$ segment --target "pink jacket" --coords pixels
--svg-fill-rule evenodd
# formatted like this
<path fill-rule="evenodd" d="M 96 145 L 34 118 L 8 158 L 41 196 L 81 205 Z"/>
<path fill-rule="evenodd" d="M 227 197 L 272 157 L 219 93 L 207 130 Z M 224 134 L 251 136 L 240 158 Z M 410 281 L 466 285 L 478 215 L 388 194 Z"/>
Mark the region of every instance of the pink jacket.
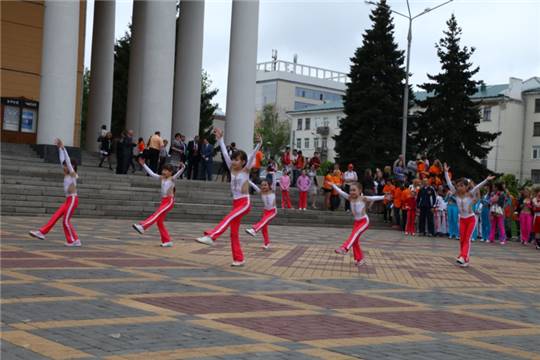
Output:
<path fill-rule="evenodd" d="M 311 181 L 307 175 L 300 175 L 297 181 L 297 186 L 299 190 L 300 191 L 304 192 L 308 191 L 311 185 Z"/>
<path fill-rule="evenodd" d="M 280 188 L 284 191 L 288 191 L 290 187 L 290 178 L 288 175 L 284 175 L 280 178 L 279 183 L 280 181 Z"/>

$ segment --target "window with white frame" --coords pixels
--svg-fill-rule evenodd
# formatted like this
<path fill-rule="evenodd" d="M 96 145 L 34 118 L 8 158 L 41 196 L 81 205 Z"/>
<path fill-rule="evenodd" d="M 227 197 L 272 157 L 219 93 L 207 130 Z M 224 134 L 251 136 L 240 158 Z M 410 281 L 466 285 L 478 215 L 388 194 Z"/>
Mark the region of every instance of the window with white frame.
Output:
<path fill-rule="evenodd" d="M 306 130 L 310 130 L 311 120 L 310 118 L 306 118 L 305 120 L 305 124 L 304 129 Z"/>
<path fill-rule="evenodd" d="M 535 160 L 540 160 L 540 146 L 533 146 L 532 149 L 532 159 Z"/>
<path fill-rule="evenodd" d="M 298 119 L 297 120 L 297 130 L 302 130 L 302 119 L 300 118 Z"/>
<path fill-rule="evenodd" d="M 296 145 L 297 149 L 301 149 L 301 140 L 302 140 L 301 138 L 297 138 Z"/>
<path fill-rule="evenodd" d="M 319 138 L 314 138 L 314 147 L 316 150 L 319 146 Z"/>
<path fill-rule="evenodd" d="M 304 148 L 308 149 L 309 147 L 309 141 L 310 143 L 309 139 L 310 140 L 309 138 L 305 138 L 304 141 Z"/>
<path fill-rule="evenodd" d="M 482 119 L 484 122 L 488 122 L 491 121 L 491 107 L 487 106 L 483 108 Z"/>
<path fill-rule="evenodd" d="M 328 139 L 324 138 L 322 140 L 322 148 L 325 149 L 327 148 L 327 140 Z"/>

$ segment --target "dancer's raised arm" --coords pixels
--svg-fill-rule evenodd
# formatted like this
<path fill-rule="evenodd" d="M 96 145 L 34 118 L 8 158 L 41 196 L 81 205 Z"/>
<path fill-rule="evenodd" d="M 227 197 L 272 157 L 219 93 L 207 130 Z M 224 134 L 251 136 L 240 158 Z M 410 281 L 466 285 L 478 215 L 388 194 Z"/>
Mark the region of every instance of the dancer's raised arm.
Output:
<path fill-rule="evenodd" d="M 180 167 L 178 171 L 173 175 L 173 180 L 179 179 L 177 178 L 180 177 L 186 168 L 186 166 L 182 163 L 180 163 Z"/>
<path fill-rule="evenodd" d="M 385 196 L 383 195 L 379 195 L 377 196 L 363 196 L 364 199 L 370 202 L 372 202 L 381 201 L 385 199 Z"/>
<path fill-rule="evenodd" d="M 250 186 L 258 193 L 262 192 L 261 191 L 261 189 L 254 183 L 250 180 L 248 181 Z"/>
<path fill-rule="evenodd" d="M 148 175 L 152 177 L 152 178 L 161 179 L 161 176 L 153 172 L 146 164 L 144 159 L 143 158 L 139 158 L 139 163 L 143 168 Z"/>
<path fill-rule="evenodd" d="M 256 139 L 257 144 L 253 151 L 249 154 L 246 164 L 244 168 L 245 168 L 249 170 L 253 166 L 253 162 L 255 158 L 255 156 L 257 152 L 260 148 L 262 143 L 262 139 L 259 134 L 258 136 L 257 134 Z"/>
<path fill-rule="evenodd" d="M 59 157 L 61 165 L 65 164 L 67 168 L 70 175 L 74 175 L 75 173 L 68 153 L 64 146 L 64 145 L 61 139 L 57 139 L 56 138 L 55 143 L 57 145 L 59 153 Z"/>
<path fill-rule="evenodd" d="M 339 195 L 343 198 L 347 200 L 349 200 L 350 196 L 340 188 L 334 184 L 332 182 L 331 184 L 332 188 L 336 191 L 337 191 Z"/>
<path fill-rule="evenodd" d="M 488 176 L 488 177 L 478 184 L 472 189 L 470 191 L 471 194 L 474 195 L 489 181 L 495 179 L 495 176 Z"/>
<path fill-rule="evenodd" d="M 228 168 L 230 169 L 231 165 L 231 160 L 226 146 L 223 139 L 223 130 L 222 130 L 218 128 L 214 128 L 214 133 L 218 142 L 224 160 Z"/>
<path fill-rule="evenodd" d="M 444 172 L 446 181 L 449 189 L 452 194 L 456 193 L 456 190 L 449 176 L 448 172 L 450 168 L 449 167 L 446 162 L 445 164 L 444 162 Z"/>

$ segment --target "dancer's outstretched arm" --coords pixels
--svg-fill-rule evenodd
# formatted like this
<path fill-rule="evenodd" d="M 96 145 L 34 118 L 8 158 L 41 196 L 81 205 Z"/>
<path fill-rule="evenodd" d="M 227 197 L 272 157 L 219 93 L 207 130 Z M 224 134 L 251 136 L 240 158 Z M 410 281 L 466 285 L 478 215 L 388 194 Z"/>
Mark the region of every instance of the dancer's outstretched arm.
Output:
<path fill-rule="evenodd" d="M 59 151 L 59 154 L 60 164 L 63 165 L 64 161 L 70 175 L 74 175 L 76 173 L 75 172 L 72 166 L 69 155 L 63 144 L 62 140 L 56 138 L 55 142 L 57 146 Z"/>
<path fill-rule="evenodd" d="M 254 183 L 250 180 L 248 181 L 250 186 L 258 193 L 262 192 L 261 191 L 261 189 Z"/>
<path fill-rule="evenodd" d="M 473 189 L 470 190 L 470 193 L 473 195 L 477 193 L 480 189 L 482 187 L 489 181 L 495 179 L 495 176 L 488 176 L 487 178 L 480 183 L 476 185 Z"/>
<path fill-rule="evenodd" d="M 143 158 L 139 158 L 139 163 L 143 168 L 147 174 L 153 178 L 160 179 L 161 179 L 161 176 L 153 172 L 146 164 Z"/>
<path fill-rule="evenodd" d="M 448 172 L 449 168 L 447 164 L 445 162 L 444 167 L 444 169 L 445 177 L 447 184 L 451 193 L 455 193 L 456 191 L 456 190 L 449 176 Z"/>
<path fill-rule="evenodd" d="M 173 180 L 179 179 L 177 178 L 182 175 L 182 174 L 186 168 L 184 164 L 183 163 L 179 164 L 181 165 L 179 170 L 173 175 Z"/>
<path fill-rule="evenodd" d="M 334 190 L 336 190 L 341 197 L 347 200 L 349 200 L 349 194 L 348 194 L 341 189 L 339 187 L 332 183 L 331 185 Z"/>
<path fill-rule="evenodd" d="M 226 146 L 223 139 L 223 131 L 218 128 L 214 128 L 214 133 L 218 142 L 224 160 L 228 168 L 230 169 L 231 165 L 231 160 Z"/>
<path fill-rule="evenodd" d="M 384 195 L 380 195 L 378 196 L 363 196 L 364 199 L 370 202 L 372 202 L 381 201 L 385 199 L 385 197 Z"/>
<path fill-rule="evenodd" d="M 246 164 L 244 168 L 250 170 L 253 165 L 253 161 L 255 160 L 255 156 L 257 152 L 260 148 L 261 147 L 262 139 L 258 134 L 256 138 L 257 143 L 256 146 L 253 151 L 249 154 Z"/>

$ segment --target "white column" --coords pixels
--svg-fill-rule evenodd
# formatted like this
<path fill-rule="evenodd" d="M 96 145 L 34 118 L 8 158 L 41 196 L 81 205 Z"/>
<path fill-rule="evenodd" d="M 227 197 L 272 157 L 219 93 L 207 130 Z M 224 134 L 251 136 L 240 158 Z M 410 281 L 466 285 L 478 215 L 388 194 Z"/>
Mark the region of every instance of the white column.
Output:
<path fill-rule="evenodd" d="M 182 0 L 180 3 L 180 14 L 179 25 L 177 28 L 177 39 L 174 96 L 173 119 L 172 134 L 179 132 L 186 135 L 187 138 L 192 138 L 199 133 L 200 111 L 201 81 L 203 46 L 204 18 L 204 0 Z"/>
<path fill-rule="evenodd" d="M 255 106 L 256 72 L 258 29 L 259 1 L 255 0 L 248 1 L 240 0 L 233 0 L 232 11 L 229 62 L 228 84 L 227 88 L 226 125 L 225 135 L 227 143 L 236 142 L 238 148 L 249 152 L 253 146 L 253 139 L 254 125 L 256 113 Z"/>
<path fill-rule="evenodd" d="M 162 0 L 160 1 L 150 1 L 145 4 L 145 20 L 144 45 L 140 112 L 141 116 L 140 136 L 146 139 L 156 131 L 160 131 L 162 137 L 170 141 L 171 137 L 173 91 L 174 77 L 175 33 L 176 17 L 176 0 Z"/>
<path fill-rule="evenodd" d="M 145 8 L 146 4 L 143 0 L 133 1 L 132 26 L 130 56 L 130 62 L 128 76 L 128 88 L 126 118 L 126 129 L 134 131 L 136 137 L 141 136 L 140 127 L 140 115 L 141 93 L 143 65 L 144 43 L 145 21 Z"/>
<path fill-rule="evenodd" d="M 111 119 L 113 92 L 114 55 L 115 5 L 115 1 L 107 0 L 96 0 L 94 7 L 94 15 L 92 45 L 91 72 L 87 122 L 86 127 L 86 149 L 93 151 L 99 151 L 99 144 L 96 140 L 102 125 L 106 125 L 109 132 L 111 128 Z"/>
<path fill-rule="evenodd" d="M 79 1 L 45 1 L 41 71 L 40 96 L 40 103 L 37 138 L 37 144 L 52 144 L 55 137 L 61 138 L 67 146 L 73 146 L 77 85 L 77 70 L 79 23 Z"/>

